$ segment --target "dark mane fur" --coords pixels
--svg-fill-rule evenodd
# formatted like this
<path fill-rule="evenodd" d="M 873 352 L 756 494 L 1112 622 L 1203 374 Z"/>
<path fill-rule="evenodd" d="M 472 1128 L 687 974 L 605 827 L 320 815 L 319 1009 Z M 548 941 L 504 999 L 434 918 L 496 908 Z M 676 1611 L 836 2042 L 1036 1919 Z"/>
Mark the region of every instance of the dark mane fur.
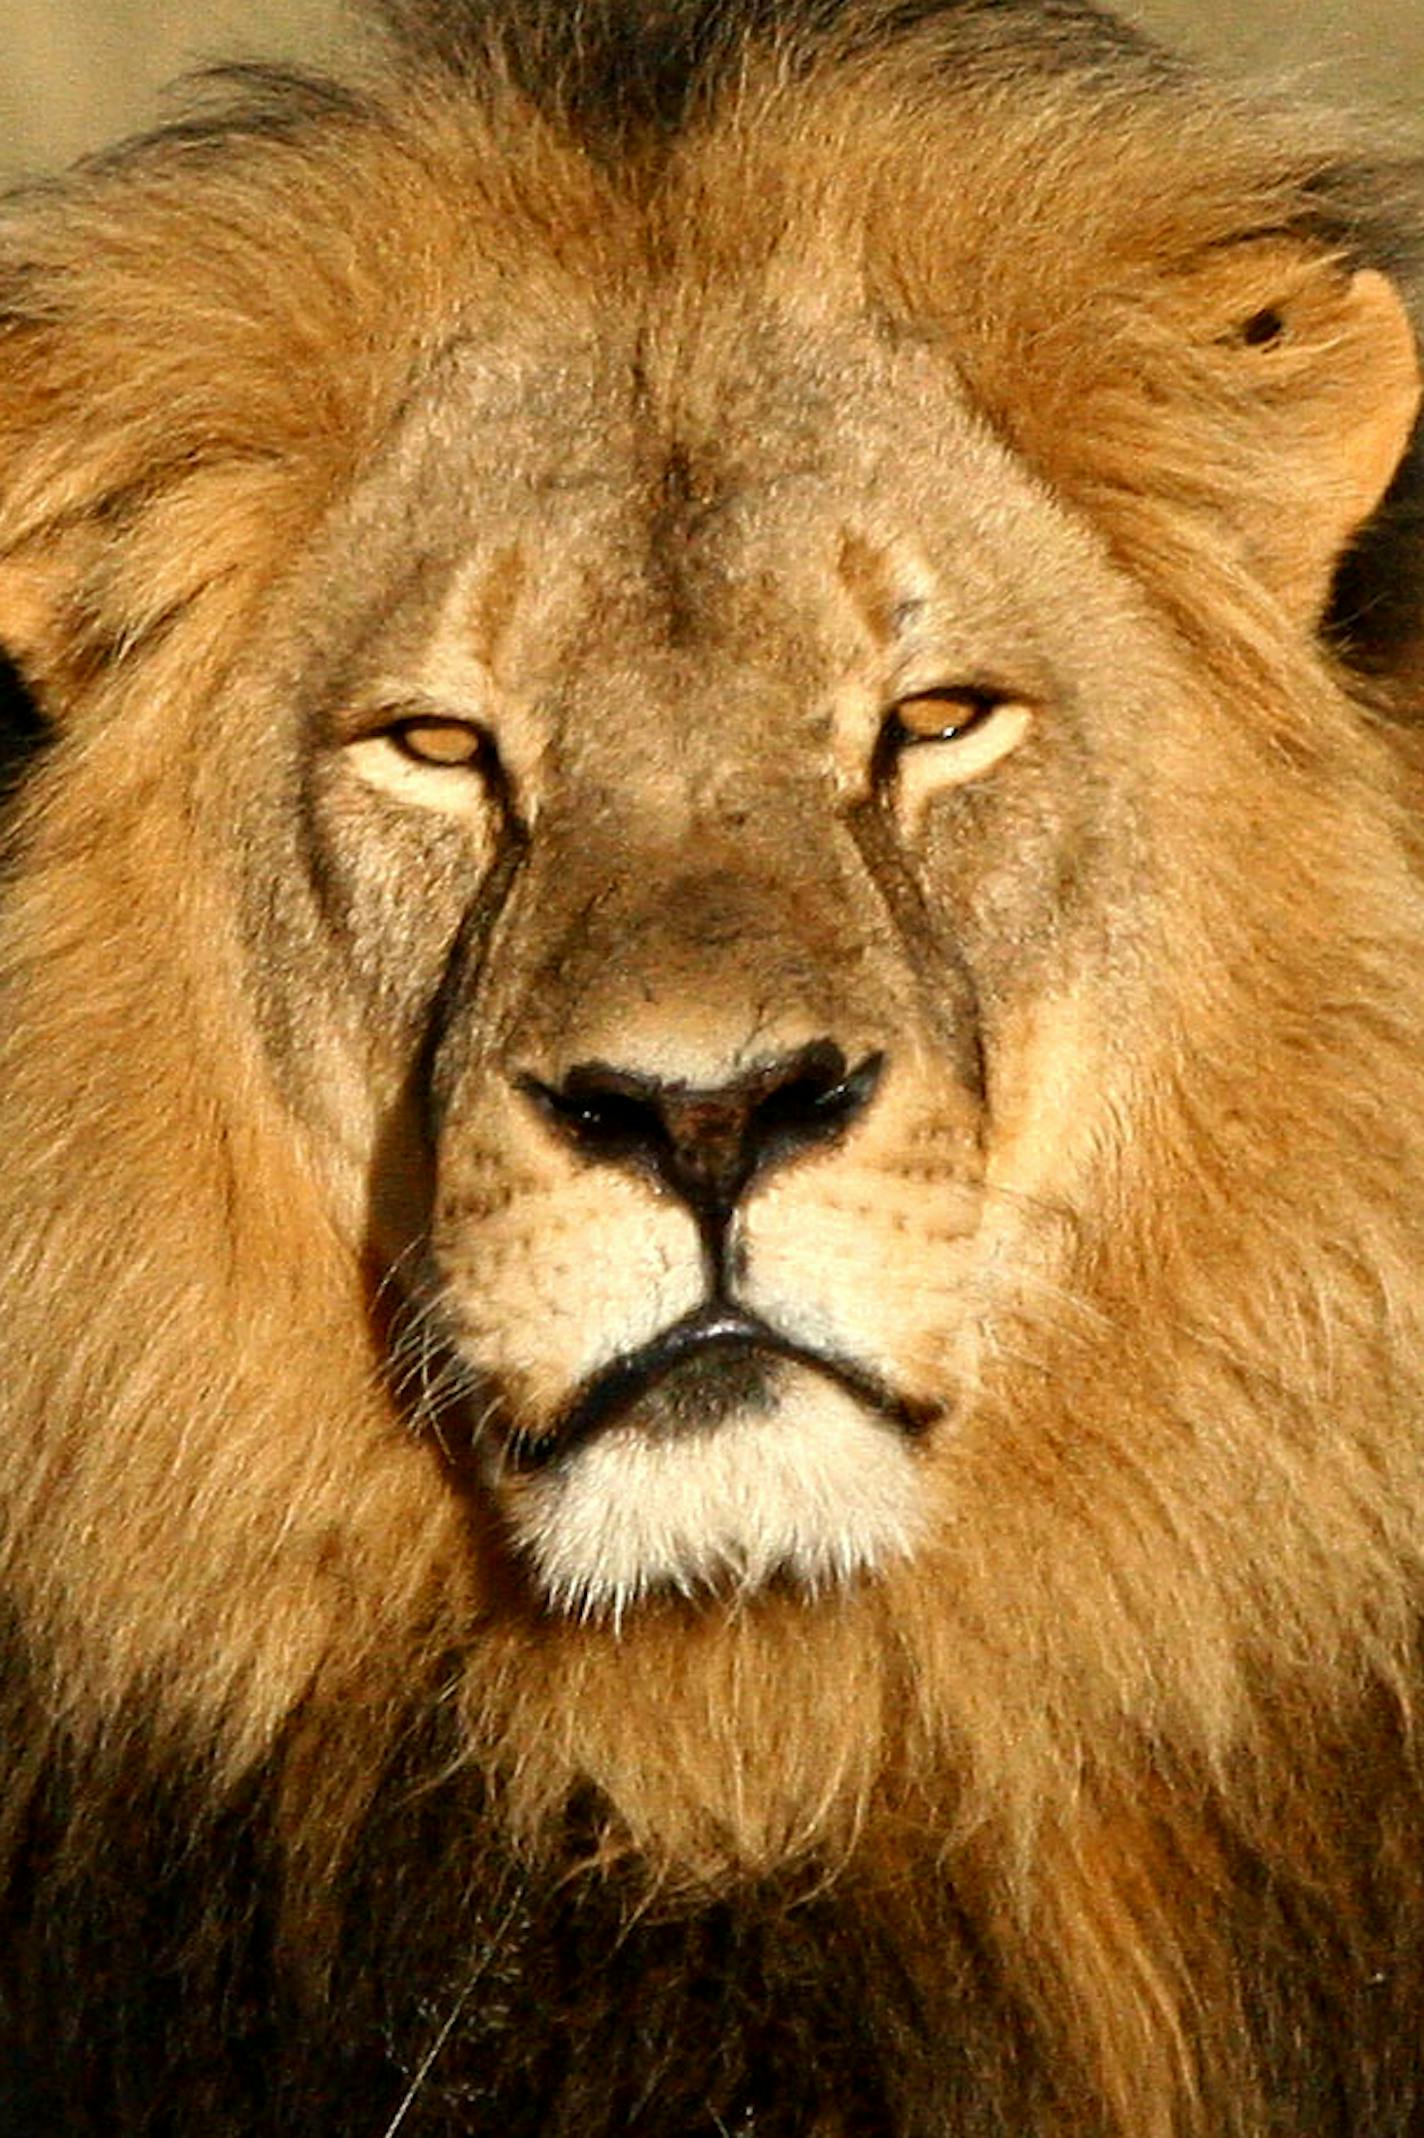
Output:
<path fill-rule="evenodd" d="M 790 78 L 827 57 L 842 64 L 902 41 L 923 41 L 929 52 L 942 45 L 945 65 L 959 75 L 985 56 L 1019 55 L 1026 65 L 1086 71 L 1098 65 L 1139 68 L 1150 77 L 1171 64 L 1153 46 L 1085 0 L 779 0 L 656 0 L 652 7 L 626 0 L 378 0 L 378 7 L 406 61 L 476 83 L 492 67 L 548 113 L 571 123 L 595 141 L 674 133 L 738 83 L 750 54 L 773 54 Z"/>

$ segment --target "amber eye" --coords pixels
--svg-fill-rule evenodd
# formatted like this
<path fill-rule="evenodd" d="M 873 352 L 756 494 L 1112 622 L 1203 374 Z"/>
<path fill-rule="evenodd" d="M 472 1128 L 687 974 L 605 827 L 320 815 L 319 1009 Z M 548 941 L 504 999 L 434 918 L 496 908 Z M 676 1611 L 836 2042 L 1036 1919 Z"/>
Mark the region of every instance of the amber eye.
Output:
<path fill-rule="evenodd" d="M 487 828 L 510 814 L 511 802 L 495 741 L 483 724 L 438 710 L 414 707 L 384 711 L 379 725 L 371 725 L 344 745 L 343 756 L 348 769 L 368 788 L 402 807 L 423 809 Z"/>
<path fill-rule="evenodd" d="M 488 756 L 489 746 L 484 730 L 460 720 L 423 716 L 402 720 L 387 731 L 391 740 L 405 756 L 416 763 L 440 769 L 456 769 L 481 766 Z"/>
<path fill-rule="evenodd" d="M 900 749 L 926 743 L 952 743 L 987 722 L 1009 700 L 1005 694 L 983 685 L 947 686 L 907 696 L 895 703 L 886 724 L 893 747 Z"/>
<path fill-rule="evenodd" d="M 977 780 L 991 771 L 1024 740 L 1034 722 L 1034 707 L 1023 696 L 988 685 L 956 684 L 908 694 L 895 702 L 883 721 L 872 764 L 872 783 L 895 797 L 897 806 L 912 820 L 936 793 Z"/>

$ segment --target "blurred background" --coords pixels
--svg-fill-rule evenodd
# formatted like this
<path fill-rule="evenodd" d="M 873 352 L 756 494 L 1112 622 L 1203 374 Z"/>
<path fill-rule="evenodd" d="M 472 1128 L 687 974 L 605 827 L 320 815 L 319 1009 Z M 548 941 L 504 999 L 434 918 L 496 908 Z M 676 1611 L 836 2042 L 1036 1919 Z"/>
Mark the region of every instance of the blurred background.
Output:
<path fill-rule="evenodd" d="M 337 54 L 353 28 L 341 0 L 0 0 L 6 56 L 0 76 L 0 180 L 49 169 L 154 118 L 161 85 L 189 66 L 217 57 L 281 56 L 320 60 Z M 1255 73 L 1302 70 L 1328 96 L 1424 114 L 1424 0 L 1119 0 L 1119 11 L 1209 59 Z"/>

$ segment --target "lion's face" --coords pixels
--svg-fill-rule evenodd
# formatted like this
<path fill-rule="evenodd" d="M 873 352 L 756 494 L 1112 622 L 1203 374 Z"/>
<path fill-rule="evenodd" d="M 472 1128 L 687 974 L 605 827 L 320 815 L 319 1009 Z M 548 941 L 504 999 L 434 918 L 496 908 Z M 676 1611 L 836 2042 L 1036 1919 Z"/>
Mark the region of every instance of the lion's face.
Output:
<path fill-rule="evenodd" d="M 286 925 L 322 945 L 332 1041 L 300 1057 L 352 1225 L 369 1206 L 396 1337 L 394 1375 L 457 1469 L 489 1485 L 540 1592 L 563 1608 L 616 1615 L 651 1590 L 756 1586 L 783 1574 L 813 1592 L 914 1551 L 957 1427 L 1004 1234 L 1052 1178 L 1059 1197 L 1113 1072 L 1109 1041 L 1083 1020 L 1083 993 L 1106 1000 L 1147 946 L 1114 915 L 1098 856 L 1111 845 L 1118 888 L 1161 867 L 1136 828 L 1148 729 L 1159 756 L 1180 712 L 1154 630 L 1095 545 L 972 416 L 944 358 L 847 321 L 754 315 L 686 345 L 639 319 L 588 316 L 540 346 L 523 337 L 459 348 L 318 566 L 344 591 L 287 697 L 303 710 L 299 861 Z M 309 954 L 271 963 L 303 980 L 272 1014 L 298 1028 L 310 1019 Z M 265 852 L 250 896 L 265 903 L 274 861 Z"/>

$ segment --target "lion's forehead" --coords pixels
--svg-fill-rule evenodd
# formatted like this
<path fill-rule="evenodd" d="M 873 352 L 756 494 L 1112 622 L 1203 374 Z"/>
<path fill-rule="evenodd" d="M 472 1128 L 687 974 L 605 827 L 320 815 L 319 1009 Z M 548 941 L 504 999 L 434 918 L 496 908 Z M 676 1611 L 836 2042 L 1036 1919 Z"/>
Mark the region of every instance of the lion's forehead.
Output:
<path fill-rule="evenodd" d="M 483 521 L 491 512 L 594 528 L 602 545 L 623 524 L 635 546 L 729 552 L 773 528 L 784 546 L 787 528 L 808 512 L 861 509 L 876 499 L 904 499 L 916 486 L 985 459 L 985 439 L 951 351 L 900 342 L 854 314 L 836 321 L 819 343 L 792 318 L 765 317 L 765 301 L 751 295 L 734 334 L 717 308 L 683 314 L 671 329 L 659 317 L 660 292 L 652 285 L 621 319 L 601 323 L 594 314 L 531 339 L 526 331 L 451 354 L 414 410 L 412 468 L 421 489 L 446 500 L 454 482 Z"/>
<path fill-rule="evenodd" d="M 652 292 L 617 320 L 585 319 L 451 346 L 393 452 L 358 497 L 346 536 L 356 603 L 380 621 L 358 634 L 369 668 L 416 674 L 459 697 L 494 671 L 549 704 L 564 694 L 574 735 L 617 732 L 620 711 L 641 722 L 666 704 L 684 724 L 699 698 L 710 707 L 718 776 L 734 776 L 729 754 L 742 708 L 756 732 L 784 734 L 794 709 L 818 715 L 873 641 L 895 637 L 952 673 L 1008 662 L 1026 686 L 1067 692 L 1075 668 L 1101 673 L 1106 645 L 1120 645 L 1123 594 L 1093 538 L 979 417 L 948 353 L 890 337 L 866 319 L 849 315 L 816 342 L 796 318 L 778 318 L 748 298 L 740 340 L 721 309 L 663 331 Z"/>

